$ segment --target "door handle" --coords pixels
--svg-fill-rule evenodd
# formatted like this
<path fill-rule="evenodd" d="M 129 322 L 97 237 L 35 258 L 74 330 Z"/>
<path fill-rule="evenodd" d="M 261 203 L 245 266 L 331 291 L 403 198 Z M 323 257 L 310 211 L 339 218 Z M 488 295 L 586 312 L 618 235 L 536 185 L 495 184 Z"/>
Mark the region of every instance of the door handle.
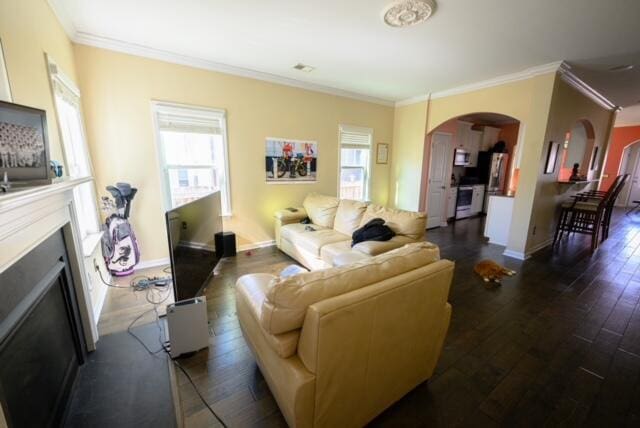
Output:
<path fill-rule="evenodd" d="M 447 188 L 445 186 L 441 186 L 441 190 L 442 188 L 443 190 Z"/>

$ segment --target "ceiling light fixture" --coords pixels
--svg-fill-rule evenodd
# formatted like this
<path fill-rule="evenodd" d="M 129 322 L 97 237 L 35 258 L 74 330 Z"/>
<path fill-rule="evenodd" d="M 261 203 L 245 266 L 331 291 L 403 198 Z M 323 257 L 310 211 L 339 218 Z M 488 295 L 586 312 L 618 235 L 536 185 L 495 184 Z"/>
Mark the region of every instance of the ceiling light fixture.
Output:
<path fill-rule="evenodd" d="M 611 72 L 619 72 L 632 70 L 634 67 L 634 65 L 633 64 L 630 64 L 626 65 L 621 65 L 612 67 L 608 69 Z"/>
<path fill-rule="evenodd" d="M 295 69 L 300 71 L 307 72 L 307 73 L 312 71 L 316 68 L 305 64 L 299 63 L 292 67 Z"/>
<path fill-rule="evenodd" d="M 383 15 L 384 22 L 391 27 L 406 27 L 415 25 L 425 21 L 434 13 L 436 6 L 435 0 L 400 0 L 391 4 L 384 10 Z"/>

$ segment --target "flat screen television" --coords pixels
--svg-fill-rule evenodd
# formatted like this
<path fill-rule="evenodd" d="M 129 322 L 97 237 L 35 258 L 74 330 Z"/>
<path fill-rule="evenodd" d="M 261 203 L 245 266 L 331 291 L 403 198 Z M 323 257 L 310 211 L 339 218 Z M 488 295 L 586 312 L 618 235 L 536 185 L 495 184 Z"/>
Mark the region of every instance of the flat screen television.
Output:
<path fill-rule="evenodd" d="M 216 254 L 214 234 L 222 231 L 220 192 L 214 192 L 167 211 L 165 216 L 168 238 L 173 281 L 174 297 L 176 301 L 192 298 L 201 294 L 212 274 L 219 260 Z"/>

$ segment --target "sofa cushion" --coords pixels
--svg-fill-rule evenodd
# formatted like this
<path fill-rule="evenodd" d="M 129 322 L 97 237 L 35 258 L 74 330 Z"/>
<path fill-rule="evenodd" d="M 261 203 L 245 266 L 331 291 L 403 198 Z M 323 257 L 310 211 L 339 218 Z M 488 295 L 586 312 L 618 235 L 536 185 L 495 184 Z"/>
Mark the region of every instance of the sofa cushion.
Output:
<path fill-rule="evenodd" d="M 251 274 L 240 277 L 236 284 L 237 299 L 242 299 L 248 308 L 253 318 L 259 323 L 261 318 L 262 306 L 269 283 L 276 277 L 269 274 Z M 295 354 L 300 334 L 300 330 L 295 330 L 282 334 L 274 335 L 263 331 L 265 339 L 272 349 L 282 358 L 287 358 Z"/>
<path fill-rule="evenodd" d="M 295 243 L 301 248 L 313 254 L 318 257 L 320 257 L 322 247 L 328 244 L 343 241 L 350 241 L 350 237 L 342 234 L 332 229 L 324 229 L 320 230 L 303 232 L 297 235 Z"/>
<path fill-rule="evenodd" d="M 398 235 L 403 235 L 415 240 L 419 240 L 423 238 L 426 228 L 426 213 L 422 212 L 414 212 L 388 208 L 378 205 L 373 204 L 368 206 L 364 214 L 361 223 L 361 227 L 374 218 L 381 218 L 385 220 L 386 224 Z"/>
<path fill-rule="evenodd" d="M 397 235 L 387 241 L 366 241 L 356 244 L 352 249 L 370 256 L 376 256 L 385 252 L 401 247 L 406 244 L 415 242 L 416 241 L 404 235 Z"/>
<path fill-rule="evenodd" d="M 280 232 L 280 237 L 286 239 L 293 243 L 298 243 L 297 239 L 305 234 L 310 232 L 305 230 L 306 226 L 310 226 L 317 230 L 324 230 L 327 228 L 313 224 L 292 223 L 281 227 Z"/>
<path fill-rule="evenodd" d="M 366 203 L 359 201 L 342 199 L 339 203 L 336 213 L 333 228 L 337 231 L 350 237 L 354 231 L 360 227 L 360 223 L 366 209 L 367 205 Z"/>
<path fill-rule="evenodd" d="M 303 205 L 307 213 L 307 214 L 314 224 L 328 228 L 333 228 L 335 215 L 339 204 L 339 198 L 322 195 L 315 193 L 311 193 L 304 200 Z"/>
<path fill-rule="evenodd" d="M 275 278 L 271 281 L 262 306 L 261 317 L 261 324 L 266 331 L 272 334 L 279 334 L 301 328 L 308 306 L 320 301 L 346 293 L 384 280 L 418 268 L 433 262 L 439 259 L 439 250 L 436 245 L 426 242 L 421 242 L 406 245 L 401 248 L 349 265 L 304 273 L 286 278 Z"/>
<path fill-rule="evenodd" d="M 351 245 L 351 240 L 347 240 L 324 245 L 321 249 L 320 255 L 323 261 L 332 266 L 334 265 L 333 261 L 336 256 L 340 255 L 345 253 L 352 252 Z"/>

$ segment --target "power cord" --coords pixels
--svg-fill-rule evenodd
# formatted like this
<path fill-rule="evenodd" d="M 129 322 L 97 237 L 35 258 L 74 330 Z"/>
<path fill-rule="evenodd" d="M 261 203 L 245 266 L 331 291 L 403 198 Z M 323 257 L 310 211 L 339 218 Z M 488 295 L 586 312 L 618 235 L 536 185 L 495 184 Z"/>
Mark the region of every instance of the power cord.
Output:
<path fill-rule="evenodd" d="M 186 377 L 193 387 L 196 393 L 199 397 L 203 404 L 207 407 L 210 412 L 214 417 L 222 426 L 222 427 L 227 428 L 227 426 L 208 403 L 202 395 L 185 368 L 176 361 L 172 360 L 175 365 L 179 368 Z"/>
<path fill-rule="evenodd" d="M 100 269 L 96 269 L 103 284 L 107 285 L 108 287 L 125 289 L 129 289 L 131 287 L 127 286 L 121 286 L 114 284 L 112 284 L 104 280 L 102 273 Z"/>
<path fill-rule="evenodd" d="M 164 351 L 170 360 L 185 376 L 194 389 L 199 398 L 216 420 L 220 423 L 223 428 L 227 428 L 227 426 L 208 403 L 187 371 L 184 367 L 171 357 L 170 352 L 165 343 L 162 339 L 163 335 L 163 329 L 160 320 L 160 316 L 158 312 L 158 306 L 168 299 L 170 295 L 168 286 L 170 282 L 164 285 L 152 287 L 140 287 L 140 281 L 147 280 L 151 278 L 142 276 L 132 279 L 130 287 L 126 287 L 109 285 L 118 288 L 131 288 L 135 291 L 141 291 L 146 290 L 147 292 L 145 296 L 147 301 L 152 304 L 154 307 L 142 313 L 129 324 L 127 331 L 133 338 L 139 342 L 150 355 L 154 357 Z M 158 328 L 158 338 L 161 348 L 155 351 L 151 350 L 140 337 L 135 334 L 132 329 L 137 322 L 144 316 L 151 311 L 155 311 L 155 322 Z M 167 293 L 158 300 L 154 300 L 149 296 L 154 293 L 162 293 L 163 291 Z"/>

